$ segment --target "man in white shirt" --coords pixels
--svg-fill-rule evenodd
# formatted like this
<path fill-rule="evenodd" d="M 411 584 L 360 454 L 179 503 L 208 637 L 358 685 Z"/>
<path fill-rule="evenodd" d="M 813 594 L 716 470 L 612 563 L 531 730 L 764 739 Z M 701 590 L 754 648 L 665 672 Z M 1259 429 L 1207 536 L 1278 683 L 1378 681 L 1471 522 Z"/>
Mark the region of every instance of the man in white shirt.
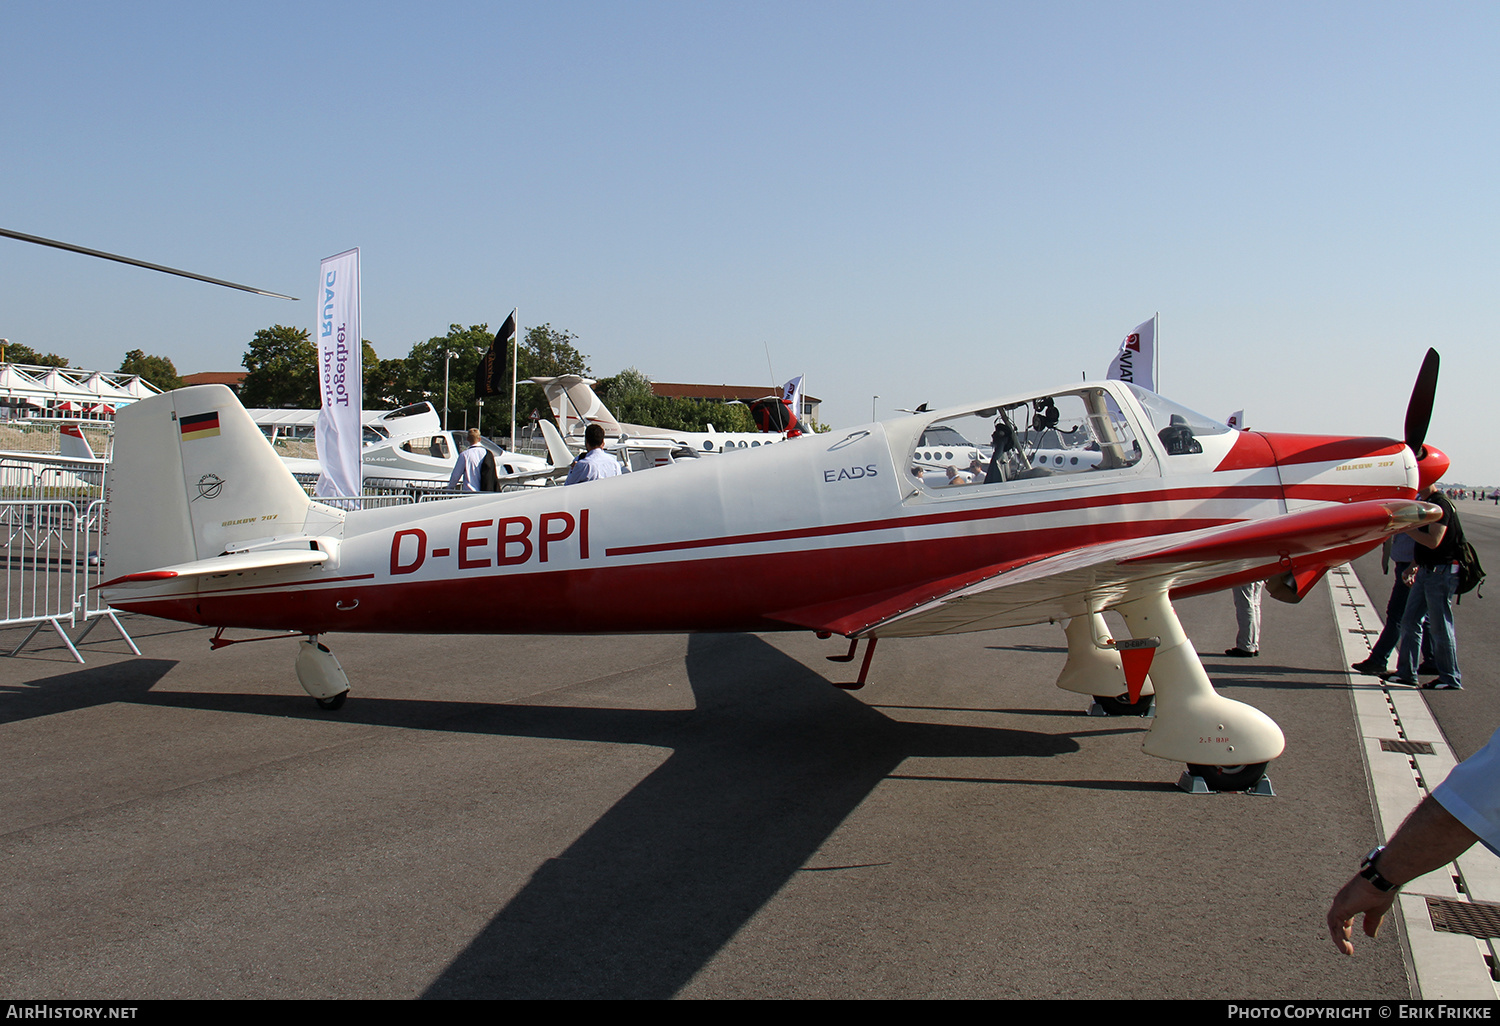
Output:
<path fill-rule="evenodd" d="M 481 435 L 477 428 L 471 428 L 468 432 L 469 446 L 459 456 L 450 475 L 450 487 L 465 492 L 478 492 L 484 490 L 495 490 L 493 486 L 486 488 L 486 475 L 493 483 L 495 476 L 493 458 L 486 448 L 480 444 Z M 489 460 L 490 470 L 488 476 L 484 471 L 484 463 Z"/>

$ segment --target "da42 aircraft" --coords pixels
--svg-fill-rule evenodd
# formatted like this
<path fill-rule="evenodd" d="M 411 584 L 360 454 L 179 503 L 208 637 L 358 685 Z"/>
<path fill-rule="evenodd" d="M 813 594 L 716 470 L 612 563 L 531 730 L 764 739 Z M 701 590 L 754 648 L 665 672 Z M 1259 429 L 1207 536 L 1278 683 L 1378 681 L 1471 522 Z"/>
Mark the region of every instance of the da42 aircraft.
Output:
<path fill-rule="evenodd" d="M 343 512 L 307 498 L 227 388 L 190 387 L 135 403 L 118 414 L 114 466 L 108 478 L 105 594 L 114 607 L 219 628 L 277 629 L 301 633 L 298 679 L 325 708 L 343 704 L 349 682 L 318 636 L 327 632 L 599 633 L 810 630 L 868 647 L 856 685 L 863 686 L 877 640 L 1066 621 L 1069 656 L 1058 686 L 1098 698 L 1110 711 L 1141 714 L 1154 689 L 1156 714 L 1142 747 L 1150 755 L 1186 763 L 1217 788 L 1249 788 L 1284 747 L 1282 731 L 1263 712 L 1216 694 L 1169 599 L 1268 578 L 1281 598 L 1302 598 L 1329 568 L 1367 551 L 1391 533 L 1435 520 L 1440 510 L 1414 497 L 1448 465 L 1441 451 L 1422 446 L 1436 382 L 1437 354 L 1429 352 L 1408 410 L 1406 440 L 1238 432 L 1131 385 L 1109 381 L 908 416 L 670 468 L 563 488 L 458 498 L 435 504 Z M 934 425 L 991 443 L 984 478 L 966 487 L 931 487 L 913 473 L 913 455 Z M 1045 438 L 1101 455 L 1091 463 L 1033 466 L 1026 440 Z M 1120 613 L 1132 638 L 1111 637 L 1101 613 Z"/>

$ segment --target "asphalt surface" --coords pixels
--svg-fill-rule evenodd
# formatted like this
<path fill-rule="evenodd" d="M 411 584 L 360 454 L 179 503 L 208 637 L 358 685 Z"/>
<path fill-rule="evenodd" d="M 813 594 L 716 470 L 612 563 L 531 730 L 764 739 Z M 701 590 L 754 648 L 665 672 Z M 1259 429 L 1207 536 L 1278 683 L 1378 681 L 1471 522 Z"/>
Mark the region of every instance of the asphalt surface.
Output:
<path fill-rule="evenodd" d="M 1266 601 L 1262 659 L 1210 657 L 1235 643 L 1229 595 L 1186 601 L 1178 609 L 1221 691 L 1262 708 L 1282 724 L 1289 745 L 1269 772 L 1278 796 L 1188 795 L 1173 786 L 1182 767 L 1141 755 L 1142 721 L 1084 717 L 1085 699 L 1052 687 L 1065 653 L 1057 626 L 881 644 L 867 689 L 851 694 L 828 686 L 855 668 L 825 661 L 845 645 L 804 634 L 613 638 L 325 636 L 355 684 L 342 712 L 320 711 L 295 683 L 293 641 L 278 640 L 208 651 L 209 632 L 135 616 L 125 620 L 145 655 L 136 658 L 101 625 L 87 640 L 83 668 L 45 631 L 16 658 L 0 659 L 0 743 L 7 785 L 0 797 L 0 852 L 7 882 L 0 910 L 0 996 L 15 998 L 325 997 L 330 998 L 570 997 L 1405 998 L 1412 992 L 1395 935 L 1340 958 L 1325 935 L 1326 905 L 1376 835 L 1327 586 L 1296 607 Z M 1467 690 L 1433 702 L 1465 755 L 1497 722 L 1478 635 L 1499 597 L 1462 604 L 1460 649 Z M 1500 522 L 1469 533 L 1493 550 Z"/>

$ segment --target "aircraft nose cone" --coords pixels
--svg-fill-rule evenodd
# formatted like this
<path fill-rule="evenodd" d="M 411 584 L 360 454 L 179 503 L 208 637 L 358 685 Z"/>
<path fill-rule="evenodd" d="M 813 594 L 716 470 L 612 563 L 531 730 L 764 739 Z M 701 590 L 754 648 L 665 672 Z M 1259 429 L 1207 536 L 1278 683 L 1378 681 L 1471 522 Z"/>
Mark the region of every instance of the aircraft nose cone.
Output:
<path fill-rule="evenodd" d="M 1430 444 L 1426 444 L 1424 453 L 1418 462 L 1419 490 L 1424 489 L 1430 484 L 1441 479 L 1450 467 L 1451 461 L 1443 452 Z"/>

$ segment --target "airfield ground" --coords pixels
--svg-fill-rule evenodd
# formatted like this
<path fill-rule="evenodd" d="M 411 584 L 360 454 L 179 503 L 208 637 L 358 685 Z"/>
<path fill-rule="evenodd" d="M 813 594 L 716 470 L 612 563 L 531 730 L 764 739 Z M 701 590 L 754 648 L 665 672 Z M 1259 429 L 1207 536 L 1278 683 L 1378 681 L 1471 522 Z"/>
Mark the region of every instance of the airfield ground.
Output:
<path fill-rule="evenodd" d="M 823 659 L 844 647 L 806 634 L 573 638 L 326 635 L 355 685 L 343 711 L 320 711 L 296 684 L 290 640 L 208 650 L 209 631 L 135 616 L 125 620 L 145 655 L 136 658 L 102 626 L 89 637 L 82 668 L 44 631 L 18 657 L 0 660 L 0 853 L 7 881 L 0 909 L 0 994 L 10 998 L 823 997 L 1408 998 L 1415 987 L 1402 936 L 1359 942 L 1353 959 L 1334 954 L 1323 920 L 1330 897 L 1376 839 L 1376 824 L 1328 585 L 1297 607 L 1265 602 L 1264 655 L 1254 662 L 1215 655 L 1234 643 L 1234 609 L 1225 594 L 1182 602 L 1178 610 L 1221 691 L 1264 709 L 1284 727 L 1288 749 L 1269 772 L 1278 796 L 1186 795 L 1173 786 L 1181 768 L 1140 754 L 1143 721 L 1084 717 L 1085 700 L 1052 687 L 1063 660 L 1062 630 L 1050 626 L 881 645 L 867 689 L 850 694 L 828 686 L 854 669 Z M 1458 614 L 1465 692 L 1430 695 L 1431 710 L 1460 758 L 1483 744 L 1500 720 L 1498 597 L 1465 600 Z M 1468 530 L 1489 565 L 1500 569 L 1500 520 L 1466 502 Z M 1390 583 L 1370 556 L 1357 566 L 1380 613 Z"/>

